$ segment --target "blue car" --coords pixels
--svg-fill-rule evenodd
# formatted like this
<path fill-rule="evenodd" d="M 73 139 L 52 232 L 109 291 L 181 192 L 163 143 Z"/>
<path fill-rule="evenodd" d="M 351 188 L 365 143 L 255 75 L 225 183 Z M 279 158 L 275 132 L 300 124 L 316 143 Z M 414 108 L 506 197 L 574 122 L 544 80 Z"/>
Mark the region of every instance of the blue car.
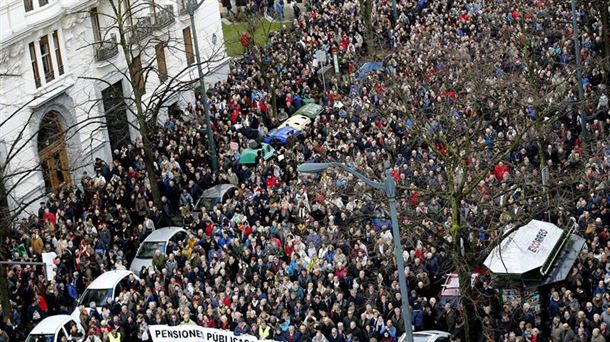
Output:
<path fill-rule="evenodd" d="M 281 128 L 277 128 L 271 131 L 263 140 L 264 143 L 270 144 L 276 142 L 282 144 L 286 144 L 288 140 L 289 135 L 292 135 L 294 137 L 298 137 L 301 133 L 300 131 L 290 126 L 286 126 Z"/>

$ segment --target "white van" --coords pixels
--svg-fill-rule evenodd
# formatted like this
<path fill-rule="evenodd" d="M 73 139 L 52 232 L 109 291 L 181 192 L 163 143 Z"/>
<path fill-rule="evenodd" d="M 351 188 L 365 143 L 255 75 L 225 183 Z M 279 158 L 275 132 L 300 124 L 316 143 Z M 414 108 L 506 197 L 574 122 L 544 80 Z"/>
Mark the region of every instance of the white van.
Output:
<path fill-rule="evenodd" d="M 162 254 L 167 254 L 167 248 L 170 242 L 178 243 L 178 241 L 185 240 L 187 237 L 187 231 L 179 227 L 167 227 L 158 229 L 149 234 L 139 247 L 135 257 L 130 266 L 130 270 L 136 274 L 140 274 L 142 267 L 148 267 L 152 266 L 152 259 L 156 251 L 160 250 Z"/>
<path fill-rule="evenodd" d="M 78 300 L 77 306 L 71 315 L 77 322 L 80 322 L 80 313 L 79 308 L 81 305 L 89 310 L 91 301 L 96 303 L 96 310 L 101 310 L 102 307 L 108 303 L 108 299 L 112 298 L 113 300 L 120 293 L 122 288 L 126 286 L 130 275 L 139 281 L 139 279 L 133 272 L 126 270 L 112 270 L 104 273 L 97 277 L 85 290 Z"/>
<path fill-rule="evenodd" d="M 62 340 L 71 341 L 83 341 L 85 337 L 85 331 L 81 324 L 75 320 L 69 315 L 54 315 L 44 319 L 35 326 L 29 334 L 25 342 L 61 342 Z M 76 326 L 78 330 L 78 337 L 71 337 L 71 331 L 74 326 Z"/>

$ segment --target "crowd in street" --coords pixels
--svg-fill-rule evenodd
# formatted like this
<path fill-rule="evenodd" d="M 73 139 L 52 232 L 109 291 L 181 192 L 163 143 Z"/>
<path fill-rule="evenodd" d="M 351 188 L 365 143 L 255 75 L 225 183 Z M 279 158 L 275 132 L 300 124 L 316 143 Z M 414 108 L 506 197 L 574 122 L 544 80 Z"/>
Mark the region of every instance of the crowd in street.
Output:
<path fill-rule="evenodd" d="M 127 268 L 150 227 L 177 225 L 188 230 L 188 238 L 170 246 L 168 254 L 155 257 L 154 267 L 144 269 L 137 280 L 129 281 L 112 302 L 88 313 L 83 305 L 80 317 L 88 342 L 104 341 L 117 332 L 123 341 L 151 341 L 147 326 L 193 324 L 279 341 L 396 341 L 405 331 L 392 240 L 380 202 L 360 183 L 340 172 L 328 172 L 313 180 L 298 174 L 297 165 L 306 161 L 344 161 L 374 178 L 383 179 L 383 163 L 389 160 L 398 189 L 441 189 L 446 181 L 442 155 L 450 147 L 438 140 L 433 147 L 423 139 L 416 143 L 410 130 L 449 130 L 468 120 L 486 122 L 482 130 L 446 143 L 463 144 L 468 136 L 481 152 L 468 156 L 467 167 L 485 168 L 488 156 L 515 139 L 523 125 L 550 125 L 546 136 L 527 138 L 507 151 L 508 159 L 495 165 L 476 191 L 479 201 L 493 201 L 494 191 L 516 179 L 538 179 L 541 158 L 555 177 L 580 178 L 567 190 L 578 196 L 552 214 L 552 220 L 565 228 L 572 216 L 587 243 L 567 279 L 544 290 L 539 309 L 526 302 L 499 302 L 501 285 L 484 276 L 479 286 L 495 300 L 484 301 L 477 311 L 480 323 L 476 331 L 478 341 L 584 341 L 599 342 L 610 338 L 610 150 L 608 97 L 603 78 L 601 20 L 596 1 L 582 1 L 580 11 L 583 75 L 587 140 L 581 139 L 569 2 L 548 0 L 488 1 L 446 0 L 397 1 L 397 19 L 393 18 L 392 1 L 372 0 L 370 24 L 362 20 L 359 0 L 307 1 L 289 26 L 270 34 L 269 46 L 248 46 L 243 59 L 232 60 L 228 79 L 209 88 L 209 103 L 219 158 L 219 172 L 212 171 L 201 102 L 187 105 L 182 111 L 171 113 L 155 135 L 154 155 L 158 174 L 146 175 L 142 141 L 136 141 L 114 152 L 113 161 L 98 160 L 75 188 L 50 194 L 37 211 L 19 221 L 9 237 L 15 261 L 41 261 L 41 252 L 57 252 L 56 278 L 48 282 L 39 267 L 11 266 L 8 275 L 12 312 L 0 329 L 10 340 L 23 341 L 33 326 L 47 316 L 71 312 L 87 285 L 105 271 Z M 438 296 L 447 273 L 454 272 L 450 256 L 424 235 L 402 237 L 414 330 L 443 330 L 453 334 L 452 340 L 464 340 L 464 320 L 458 301 L 443 302 Z M 308 99 L 323 105 L 324 110 L 299 136 L 290 136 L 285 144 L 275 144 L 275 157 L 249 165 L 239 164 L 239 154 L 297 111 Z M 421 225 L 437 234 L 450 217 L 448 205 L 440 197 L 407 190 L 408 194 L 398 199 L 399 210 L 436 219 Z M 228 182 L 238 187 L 233 198 L 209 211 L 195 212 L 193 207 L 206 188 Z M 316 50 L 338 51 L 340 73 L 322 82 L 314 60 Z M 537 212 L 535 203 L 514 193 L 507 216 L 527 213 L 534 218 L 547 218 L 547 211 Z M 461 204 L 465 219 L 481 224 L 487 214 L 468 198 Z M 357 69 L 370 60 L 383 60 L 384 68 L 360 76 Z M 491 236 L 471 233 L 463 237 L 470 246 L 485 246 Z M 159 181 L 162 207 L 154 204 L 149 181 Z M 528 84 L 532 104 L 516 107 Z M 492 80 L 493 84 L 463 85 L 478 78 Z M 420 113 L 407 119 L 402 113 Z M 552 124 L 538 119 L 548 115 Z"/>

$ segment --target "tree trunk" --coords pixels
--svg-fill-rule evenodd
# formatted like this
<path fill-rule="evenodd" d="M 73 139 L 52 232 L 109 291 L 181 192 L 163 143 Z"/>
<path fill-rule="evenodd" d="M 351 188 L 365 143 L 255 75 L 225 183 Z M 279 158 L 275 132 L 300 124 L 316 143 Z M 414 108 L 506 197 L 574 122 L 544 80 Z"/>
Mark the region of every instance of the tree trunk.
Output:
<path fill-rule="evenodd" d="M 371 14 L 372 10 L 372 5 L 371 0 L 359 0 L 360 5 L 361 17 L 365 25 L 365 36 L 364 38 L 367 45 L 367 55 L 372 56 L 375 50 L 374 48 L 373 31 Z"/>
<path fill-rule="evenodd" d="M 142 137 L 143 148 L 144 154 L 144 158 L 154 204 L 158 209 L 162 208 L 161 194 L 158 183 L 154 161 L 148 129 L 144 114 L 139 101 L 137 101 L 142 96 L 138 94 L 134 97 L 136 98 L 136 111 L 140 133 Z M 139 92 L 135 88 L 133 92 Z"/>
<path fill-rule="evenodd" d="M 601 0 L 600 3 L 601 9 L 600 9 L 602 21 L 602 34 L 604 46 L 604 61 L 606 84 L 608 86 L 610 86 L 610 24 L 610 20 L 608 10 L 609 4 L 610 6 L 609 0 Z"/>
<path fill-rule="evenodd" d="M 476 307 L 472 297 L 471 280 L 471 273 L 466 263 L 463 265 L 459 266 L 460 270 L 458 274 L 459 278 L 460 298 L 462 307 L 463 321 L 463 334 L 466 342 L 477 341 L 476 335 L 478 319 L 477 318 Z"/>
<path fill-rule="evenodd" d="M 8 260 L 10 253 L 10 246 L 5 244 L 9 234 L 9 230 L 12 224 L 9 209 L 6 191 L 5 188 L 4 179 L 0 179 L 0 260 Z M 11 315 L 11 310 L 7 275 L 6 266 L 2 265 L 0 267 L 0 305 L 2 305 L 2 315 L 4 323 L 7 323 Z M 4 175 L 5 169 L 0 167 L 0 175 Z"/>
<path fill-rule="evenodd" d="M 459 208 L 460 200 L 454 193 L 451 197 L 451 224 L 450 231 L 452 238 L 452 242 L 459 245 L 459 235 L 458 235 L 460 228 L 460 215 Z"/>

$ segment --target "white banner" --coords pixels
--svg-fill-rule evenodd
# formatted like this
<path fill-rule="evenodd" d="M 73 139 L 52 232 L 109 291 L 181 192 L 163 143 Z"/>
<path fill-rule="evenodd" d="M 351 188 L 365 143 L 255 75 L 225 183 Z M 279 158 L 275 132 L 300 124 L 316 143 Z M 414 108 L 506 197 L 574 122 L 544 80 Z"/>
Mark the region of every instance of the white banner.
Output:
<path fill-rule="evenodd" d="M 256 342 L 260 341 L 255 337 L 251 335 L 243 335 L 237 336 L 231 331 L 208 328 L 206 328 L 196 325 L 181 325 L 177 326 L 157 325 L 150 325 L 149 329 L 153 342 L 174 342 L 178 341 L 185 342 Z"/>

